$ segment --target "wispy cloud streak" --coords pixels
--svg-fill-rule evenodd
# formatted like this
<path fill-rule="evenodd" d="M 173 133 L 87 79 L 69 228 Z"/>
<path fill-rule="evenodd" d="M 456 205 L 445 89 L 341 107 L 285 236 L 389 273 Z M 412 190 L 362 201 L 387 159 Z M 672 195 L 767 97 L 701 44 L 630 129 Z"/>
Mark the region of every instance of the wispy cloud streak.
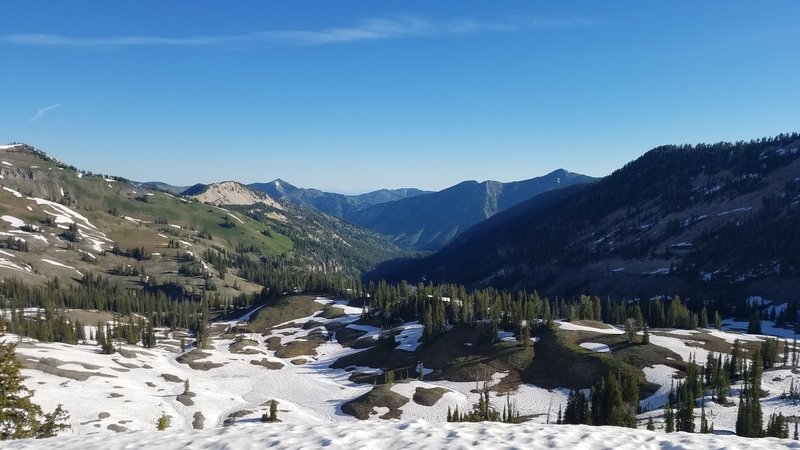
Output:
<path fill-rule="evenodd" d="M 158 36 L 72 37 L 53 34 L 16 34 L 0 36 L 0 41 L 7 44 L 52 47 L 136 47 L 159 46 L 200 46 L 221 45 L 233 43 L 258 43 L 288 45 L 321 45 L 361 41 L 395 39 L 414 37 L 429 38 L 484 33 L 511 32 L 538 29 L 560 29 L 589 26 L 599 24 L 596 20 L 583 18 L 549 19 L 527 16 L 504 17 L 496 20 L 481 20 L 473 18 L 457 18 L 435 21 L 417 16 L 397 16 L 389 18 L 371 18 L 362 20 L 349 27 L 338 27 L 315 30 L 268 30 L 236 35 L 168 37 Z"/>
<path fill-rule="evenodd" d="M 32 122 L 36 122 L 46 114 L 51 111 L 63 105 L 59 102 L 58 104 L 54 104 L 49 106 L 44 107 L 38 110 L 33 117 L 31 117 L 30 121 Z"/>

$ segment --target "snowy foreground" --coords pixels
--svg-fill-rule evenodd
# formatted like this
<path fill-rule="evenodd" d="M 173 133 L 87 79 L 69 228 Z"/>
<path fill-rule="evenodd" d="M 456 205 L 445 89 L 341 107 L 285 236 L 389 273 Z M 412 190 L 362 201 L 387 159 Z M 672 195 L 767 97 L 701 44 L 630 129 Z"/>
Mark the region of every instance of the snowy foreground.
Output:
<path fill-rule="evenodd" d="M 740 384 L 731 386 L 730 405 L 719 405 L 706 396 L 705 412 L 719 435 L 663 433 L 663 405 L 679 371 L 662 363 L 642 368 L 647 380 L 659 387 L 651 396 L 641 399 L 640 429 L 652 416 L 657 432 L 619 428 L 546 425 L 555 420 L 556 411 L 565 408 L 568 391 L 521 384 L 510 392 L 510 401 L 531 421 L 522 425 L 444 423 L 448 408 L 468 410 L 478 401 L 475 383 L 438 380 L 410 380 L 392 385 L 390 390 L 409 400 L 400 409 L 401 421 L 380 420 L 389 408 L 374 407 L 370 419 L 364 422 L 342 412 L 342 405 L 372 390 L 371 384 L 358 384 L 349 379 L 354 373 L 381 374 L 381 369 L 351 366 L 337 370 L 330 366 L 340 358 L 363 350 L 344 347 L 320 325 L 334 321 L 347 328 L 367 332 L 362 338 L 377 338 L 381 329 L 355 323 L 362 310 L 321 296 L 316 299 L 319 304 L 340 307 L 344 314 L 329 320 L 319 313 L 281 324 L 265 335 L 257 333 L 240 335 L 246 339 L 238 349 L 232 333 L 216 335 L 195 368 L 180 362 L 179 335 L 161 339 L 155 349 L 123 345 L 124 352 L 102 356 L 95 345 L 48 344 L 8 334 L 0 339 L 18 343 L 17 353 L 29 367 L 22 370 L 26 385 L 35 391 L 33 400 L 49 412 L 61 403 L 69 413 L 71 427 L 54 440 L 14 442 L 10 448 L 56 447 L 61 448 L 243 448 L 268 446 L 278 448 L 442 448 L 504 448 L 521 447 L 546 448 L 800 448 L 800 441 L 751 440 L 728 436 L 734 430 Z M 651 344 L 673 351 L 676 359 L 705 361 L 708 351 L 696 345 L 702 332 L 732 344 L 736 339 L 758 341 L 767 336 L 743 335 L 734 332 L 711 330 L 665 330 L 650 336 Z M 765 372 L 761 385 L 768 395 L 761 401 L 765 419 L 778 412 L 790 417 L 800 415 L 800 404 L 780 397 L 793 386 L 800 386 L 800 372 L 783 367 Z M 283 345 L 305 341 L 315 329 L 329 337 L 316 348 L 314 356 L 279 358 L 265 341 L 278 338 Z M 415 351 L 422 333 L 419 323 L 407 323 L 397 337 L 399 350 Z M 599 328 L 559 321 L 561 330 L 590 332 L 598 336 L 624 333 L 614 326 Z M 446 392 L 430 407 L 411 400 L 417 388 L 443 388 Z M 264 424 L 259 421 L 273 399 L 277 401 L 279 424 Z M 236 319 L 214 323 L 212 328 L 221 332 L 248 320 L 256 310 Z M 593 351 L 613 352 L 609 345 L 588 341 L 581 345 Z M 157 420 L 164 413 L 170 425 L 166 431 L 154 432 Z M 506 397 L 493 397 L 494 406 L 501 409 Z M 493 383 L 501 381 L 508 373 L 493 373 Z M 502 340 L 515 340 L 513 333 L 501 333 Z M 181 396 L 189 380 L 191 396 Z M 695 412 L 699 429 L 699 406 Z"/>
<path fill-rule="evenodd" d="M 800 448 L 799 441 L 773 439 L 749 439 L 740 437 L 681 433 L 668 434 L 614 427 L 596 427 L 576 425 L 555 425 L 533 424 L 513 425 L 494 423 L 432 423 L 420 420 L 412 422 L 395 421 L 301 425 L 293 424 L 263 424 L 190 432 L 155 431 L 109 435 L 78 436 L 55 438 L 59 449 L 95 448 L 112 449 L 148 448 L 153 449 L 235 449 L 258 448 L 291 449 L 327 448 L 332 449 L 390 449 L 399 448 L 422 449 L 475 447 L 488 449 L 521 448 L 604 449 L 763 449 Z M 10 449 L 33 448 L 52 448 L 56 442 L 52 439 L 11 442 L 3 445 Z"/>

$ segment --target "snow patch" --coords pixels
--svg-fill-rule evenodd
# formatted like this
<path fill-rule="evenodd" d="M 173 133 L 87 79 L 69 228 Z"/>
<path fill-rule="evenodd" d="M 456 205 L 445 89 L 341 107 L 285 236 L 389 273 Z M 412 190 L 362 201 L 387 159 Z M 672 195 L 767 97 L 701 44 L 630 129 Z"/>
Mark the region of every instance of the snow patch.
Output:
<path fill-rule="evenodd" d="M 3 189 L 9 192 L 18 198 L 22 198 L 24 196 L 17 191 L 13 189 L 7 187 L 3 187 Z"/>
<path fill-rule="evenodd" d="M 11 226 L 15 228 L 19 228 L 25 225 L 25 222 L 13 216 L 8 215 L 4 215 L 0 217 L 3 221 L 8 222 Z"/>
<path fill-rule="evenodd" d="M 610 352 L 610 349 L 608 345 L 600 343 L 588 342 L 580 343 L 580 347 L 590 350 L 594 352 L 602 352 L 600 353 Z"/>

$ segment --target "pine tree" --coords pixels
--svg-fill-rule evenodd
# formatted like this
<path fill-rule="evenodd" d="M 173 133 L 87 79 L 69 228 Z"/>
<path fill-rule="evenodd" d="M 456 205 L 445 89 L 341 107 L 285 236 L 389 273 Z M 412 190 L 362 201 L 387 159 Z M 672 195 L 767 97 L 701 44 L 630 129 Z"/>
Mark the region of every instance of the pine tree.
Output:
<path fill-rule="evenodd" d="M 649 431 L 655 431 L 655 428 L 652 416 L 651 415 L 648 419 L 647 425 L 646 428 Z"/>
<path fill-rule="evenodd" d="M 190 391 L 190 383 L 188 378 L 186 378 L 184 382 L 184 390 L 183 394 L 186 395 L 188 395 Z"/>
<path fill-rule="evenodd" d="M 452 412 L 450 407 L 448 405 L 447 414 L 447 422 L 451 422 L 453 421 L 453 417 Z"/>
<path fill-rule="evenodd" d="M 278 420 L 277 417 L 277 404 L 276 400 L 273 399 L 270 404 L 269 418 L 270 422 L 275 422 Z"/>
<path fill-rule="evenodd" d="M 783 354 L 783 367 L 787 367 L 789 364 L 789 348 L 788 341 L 784 339 Z"/>
<path fill-rule="evenodd" d="M 706 307 L 704 305 L 701 310 L 699 316 L 699 326 L 702 328 L 708 328 L 709 323 L 708 322 L 708 315 Z"/>
<path fill-rule="evenodd" d="M 705 407 L 704 405 L 705 403 L 704 398 L 701 404 L 701 418 L 700 433 L 710 433 L 710 429 L 709 426 L 705 412 Z"/>
<path fill-rule="evenodd" d="M 23 385 L 21 374 L 21 365 L 15 358 L 15 345 L 0 342 L 0 425 L 0 440 L 31 438 L 42 438 L 54 436 L 60 431 L 71 427 L 65 423 L 69 417 L 60 404 L 52 413 L 43 413 L 40 406 L 32 402 L 33 392 Z"/>
<path fill-rule="evenodd" d="M 714 323 L 715 321 L 715 327 L 717 330 L 721 330 L 722 326 L 722 320 L 720 315 L 718 311 L 716 311 L 715 314 Z"/>
<path fill-rule="evenodd" d="M 168 426 L 168 419 L 165 413 L 163 411 L 161 415 L 158 419 L 157 422 L 157 430 L 160 431 L 165 431 Z"/>
<path fill-rule="evenodd" d="M 422 337 L 425 344 L 429 344 L 433 342 L 434 337 L 433 324 L 433 316 L 431 307 L 428 305 L 425 310 L 423 320 L 423 333 Z"/>
<path fill-rule="evenodd" d="M 675 421 L 673 409 L 672 404 L 668 402 L 665 406 L 664 416 L 665 424 L 665 433 L 671 433 L 675 431 Z"/>

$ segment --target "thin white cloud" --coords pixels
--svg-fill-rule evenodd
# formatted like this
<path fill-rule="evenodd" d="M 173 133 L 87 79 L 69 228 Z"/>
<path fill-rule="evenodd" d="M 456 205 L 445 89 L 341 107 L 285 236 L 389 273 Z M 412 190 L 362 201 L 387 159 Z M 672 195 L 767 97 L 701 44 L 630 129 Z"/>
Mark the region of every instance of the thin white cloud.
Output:
<path fill-rule="evenodd" d="M 33 117 L 31 117 L 30 121 L 32 122 L 36 122 L 46 114 L 51 111 L 63 105 L 59 102 L 58 104 L 54 104 L 49 106 L 44 107 L 38 110 Z"/>
<path fill-rule="evenodd" d="M 435 21 L 417 16 L 396 16 L 388 18 L 374 18 L 364 19 L 349 27 L 338 27 L 315 30 L 268 30 L 236 35 L 170 37 L 158 36 L 73 37 L 51 34 L 17 34 L 0 36 L 0 42 L 8 44 L 53 47 L 128 47 L 161 46 L 207 46 L 241 42 L 282 44 L 287 45 L 319 45 L 372 40 L 395 39 L 410 37 L 440 37 L 492 32 L 510 32 L 537 29 L 549 29 L 570 28 L 597 25 L 598 21 L 584 18 L 550 19 L 528 16 L 516 16 L 487 21 L 473 18 L 457 18 Z"/>

